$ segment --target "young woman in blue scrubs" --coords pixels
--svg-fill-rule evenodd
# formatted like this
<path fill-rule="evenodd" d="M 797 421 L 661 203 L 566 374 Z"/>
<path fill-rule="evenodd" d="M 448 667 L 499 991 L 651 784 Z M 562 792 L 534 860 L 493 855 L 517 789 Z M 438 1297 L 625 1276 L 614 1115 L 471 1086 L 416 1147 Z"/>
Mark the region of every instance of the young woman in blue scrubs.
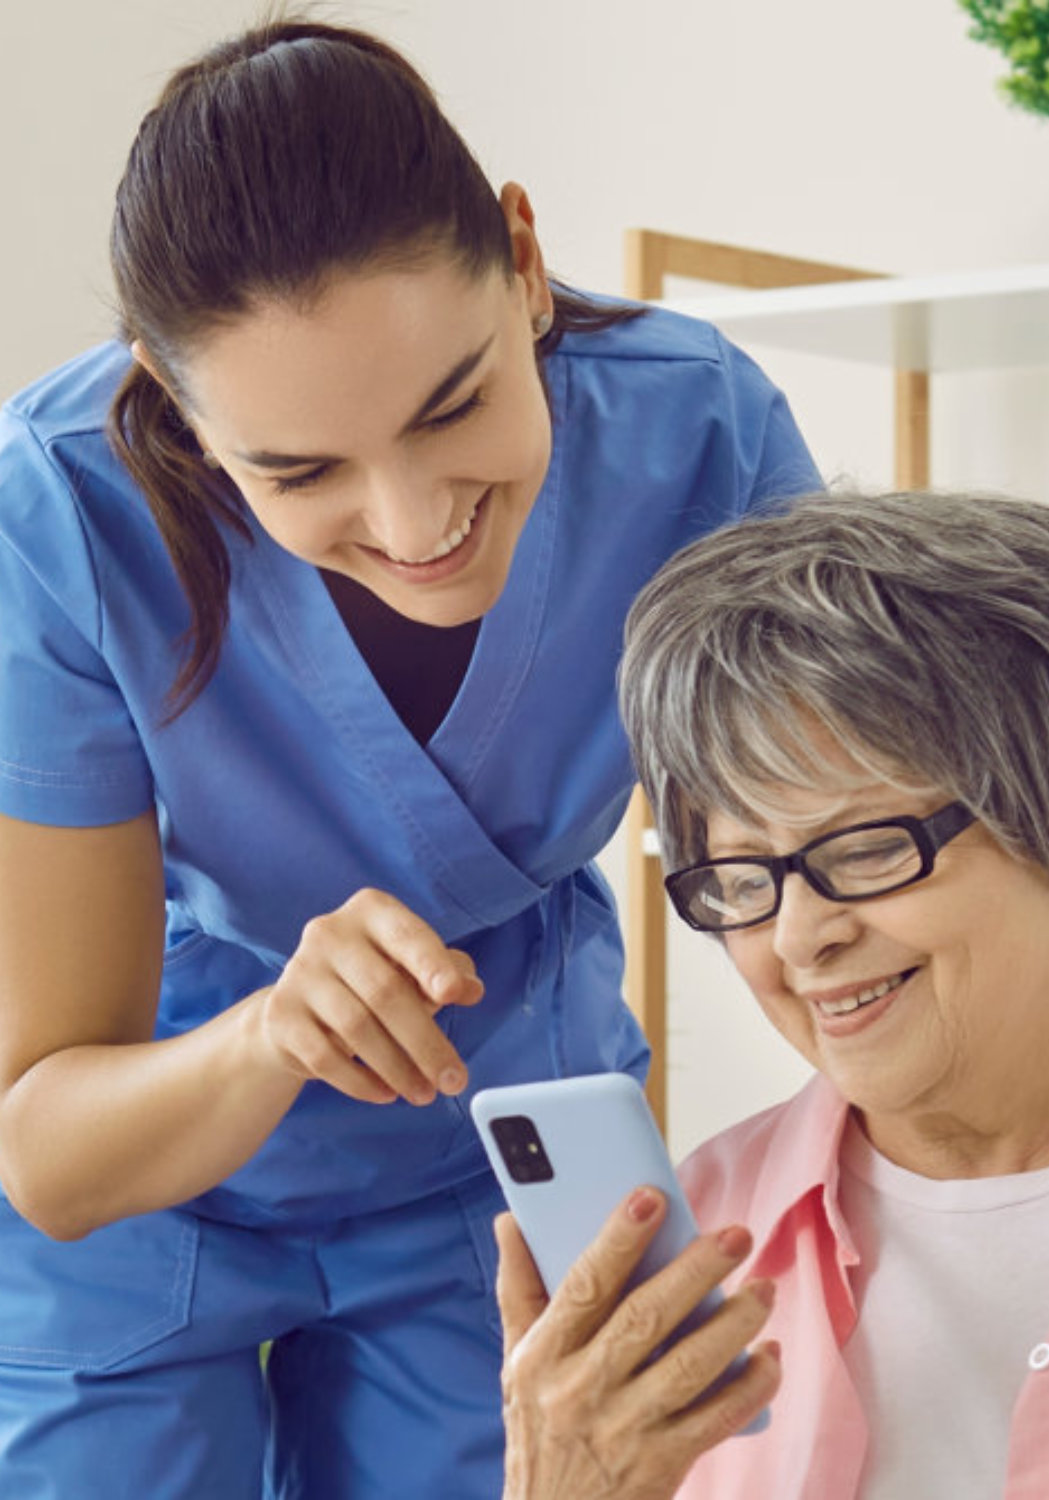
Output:
<path fill-rule="evenodd" d="M 526 193 L 510 183 L 497 198 L 413 69 L 373 37 L 291 21 L 232 40 L 176 74 L 141 128 L 119 189 L 111 243 L 123 336 L 57 370 L 8 404 L 0 431 L 0 1180 L 0 1491 L 24 1500 L 450 1497 L 489 1500 L 501 1487 L 500 1359 L 490 1220 L 500 1204 L 467 1115 L 468 1094 L 491 1083 L 645 1065 L 644 1042 L 620 998 L 621 952 L 612 900 L 591 862 L 619 822 L 634 779 L 613 693 L 623 616 L 637 590 L 678 546 L 772 495 L 812 488 L 817 476 L 781 395 L 707 325 L 585 301 L 547 280 Z"/>

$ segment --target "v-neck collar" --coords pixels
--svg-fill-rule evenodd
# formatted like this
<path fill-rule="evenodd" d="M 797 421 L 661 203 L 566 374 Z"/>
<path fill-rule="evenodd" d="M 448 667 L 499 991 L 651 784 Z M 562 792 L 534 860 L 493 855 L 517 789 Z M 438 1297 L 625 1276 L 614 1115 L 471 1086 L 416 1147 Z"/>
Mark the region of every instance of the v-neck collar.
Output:
<path fill-rule="evenodd" d="M 557 413 L 564 406 L 564 369 L 547 370 L 554 416 L 555 441 L 547 475 L 519 540 L 503 593 L 481 623 L 472 659 L 445 719 L 424 748 L 407 732 L 346 629 L 318 569 L 285 551 L 249 516 L 255 544 L 245 567 L 237 570 L 237 585 L 253 595 L 255 608 L 270 622 L 292 672 L 355 763 L 364 765 L 415 847 L 460 911 L 484 925 L 506 919 L 536 900 L 542 889 L 505 857 L 467 805 L 468 791 L 516 700 L 533 659 L 547 607 L 560 510 L 562 462 Z"/>

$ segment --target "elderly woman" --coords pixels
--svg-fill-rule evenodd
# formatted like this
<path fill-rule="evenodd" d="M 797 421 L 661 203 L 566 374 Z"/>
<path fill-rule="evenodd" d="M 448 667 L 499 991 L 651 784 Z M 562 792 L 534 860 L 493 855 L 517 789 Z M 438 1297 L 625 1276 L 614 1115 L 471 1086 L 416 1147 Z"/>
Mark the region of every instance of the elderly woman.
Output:
<path fill-rule="evenodd" d="M 818 1070 L 801 1094 L 700 1146 L 680 1171 L 701 1227 L 727 1226 L 617 1307 L 614 1300 L 651 1230 L 651 1193 L 623 1207 L 548 1308 L 512 1223 L 500 1223 L 509 1447 L 508 1498 L 682 1497 L 686 1500 L 991 1500 L 1045 1500 L 1049 1478 L 1049 507 L 963 496 L 814 497 L 724 530 L 678 554 L 640 595 L 629 620 L 621 693 L 639 772 L 656 811 L 673 905 L 686 923 L 721 940 L 770 1021 Z M 747 1279 L 716 1320 L 656 1363 L 640 1366 L 684 1302 L 721 1278 L 747 1237 L 753 1236 Z M 770 1278 L 777 1295 L 763 1332 L 782 1344 L 783 1382 L 764 1433 L 720 1441 L 749 1418 L 777 1383 L 774 1349 L 759 1347 L 744 1378 L 709 1402 L 694 1398 L 762 1323 Z"/>

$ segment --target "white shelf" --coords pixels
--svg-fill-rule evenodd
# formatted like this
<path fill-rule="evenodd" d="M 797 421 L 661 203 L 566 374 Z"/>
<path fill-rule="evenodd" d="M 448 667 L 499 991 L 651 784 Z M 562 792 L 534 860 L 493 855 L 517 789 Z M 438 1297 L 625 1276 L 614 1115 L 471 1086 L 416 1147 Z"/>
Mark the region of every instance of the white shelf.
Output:
<path fill-rule="evenodd" d="M 1049 264 L 984 271 L 883 278 L 761 291 L 733 291 L 663 299 L 659 305 L 712 322 L 736 343 L 764 345 L 905 370 L 937 372 L 1049 365 Z"/>

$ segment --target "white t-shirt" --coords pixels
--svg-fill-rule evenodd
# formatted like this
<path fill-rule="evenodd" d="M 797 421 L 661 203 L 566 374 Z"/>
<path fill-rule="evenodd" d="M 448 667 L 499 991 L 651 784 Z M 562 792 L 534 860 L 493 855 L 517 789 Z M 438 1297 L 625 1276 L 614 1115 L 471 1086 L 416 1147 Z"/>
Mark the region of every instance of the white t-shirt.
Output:
<path fill-rule="evenodd" d="M 842 1146 L 840 1202 L 862 1260 L 852 1277 L 860 1318 L 842 1353 L 869 1420 L 871 1442 L 864 1470 L 863 1500 L 999 1500 L 1004 1489 L 1010 1417 L 1031 1361 L 1036 1369 L 1049 1363 L 1049 1347 L 1043 1342 L 1049 1322 L 1049 1169 L 1001 1177 L 941 1181 L 917 1175 L 895 1165 L 874 1150 L 855 1121 L 850 1121 Z"/>

